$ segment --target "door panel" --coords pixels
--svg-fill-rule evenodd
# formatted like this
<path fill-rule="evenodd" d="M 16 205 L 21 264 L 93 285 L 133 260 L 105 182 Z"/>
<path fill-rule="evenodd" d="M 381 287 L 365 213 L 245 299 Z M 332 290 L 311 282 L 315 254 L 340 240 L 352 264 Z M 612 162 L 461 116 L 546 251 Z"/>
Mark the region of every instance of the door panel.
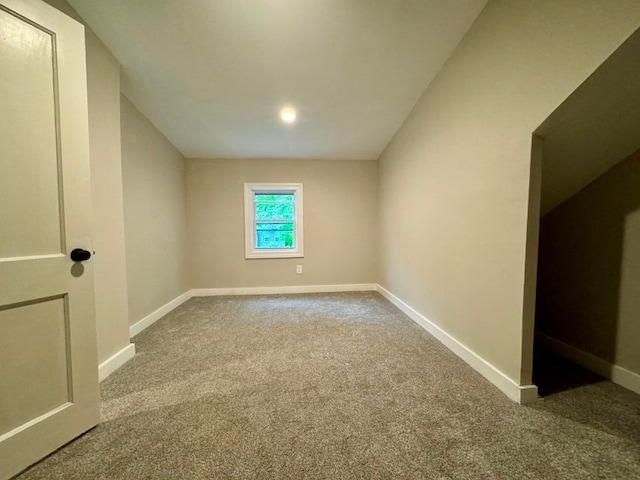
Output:
<path fill-rule="evenodd" d="M 0 479 L 14 475 L 97 424 L 99 417 L 98 379 L 93 298 L 93 274 L 91 262 L 73 263 L 68 256 L 73 247 L 91 250 L 90 220 L 91 216 L 84 32 L 82 25 L 38 0 L 0 0 L 0 190 Z"/>
<path fill-rule="evenodd" d="M 12 158 L 0 163 L 0 189 L 4 200 L 0 205 L 0 223 L 3 227 L 2 241 L 0 245 L 0 258 L 57 253 L 62 252 L 59 206 L 58 157 L 58 141 L 56 131 L 56 91 L 53 55 L 54 39 L 51 33 L 44 31 L 5 11 L 0 10 L 0 22 L 1 28 L 0 57 L 3 63 L 0 72 L 0 83 L 3 93 L 0 97 L 0 112 L 13 112 L 8 115 L 0 115 L 0 130 L 4 139 L 0 143 L 0 158 Z"/>
<path fill-rule="evenodd" d="M 12 366 L 9 368 L 0 370 L 0 392 L 11 392 L 11 395 L 4 395 L 0 404 L 0 432 L 5 433 L 70 401 L 68 351 L 66 344 L 67 332 L 67 314 L 66 297 L 57 297 L 50 299 L 43 299 L 11 306 L 0 311 L 0 323 L 3 334 L 0 338 L 0 364 Z M 15 339 L 28 339 L 28 341 L 16 342 Z M 37 358 L 37 362 L 29 361 L 33 358 Z"/>

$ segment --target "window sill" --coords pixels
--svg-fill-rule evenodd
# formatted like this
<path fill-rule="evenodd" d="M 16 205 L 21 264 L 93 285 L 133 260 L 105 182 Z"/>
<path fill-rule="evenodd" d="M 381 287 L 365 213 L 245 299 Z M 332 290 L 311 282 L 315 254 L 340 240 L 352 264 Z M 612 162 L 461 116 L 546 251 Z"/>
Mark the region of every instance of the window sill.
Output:
<path fill-rule="evenodd" d="M 292 252 L 275 251 L 271 252 L 253 252 L 245 254 L 245 259 L 263 259 L 286 258 L 303 258 L 305 255 L 301 252 Z"/>

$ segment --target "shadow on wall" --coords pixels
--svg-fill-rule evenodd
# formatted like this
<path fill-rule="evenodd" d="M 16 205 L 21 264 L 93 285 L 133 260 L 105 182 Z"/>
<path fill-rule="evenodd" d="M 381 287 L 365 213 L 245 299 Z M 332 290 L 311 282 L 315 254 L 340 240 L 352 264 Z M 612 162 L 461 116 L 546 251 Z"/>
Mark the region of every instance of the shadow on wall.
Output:
<path fill-rule="evenodd" d="M 640 373 L 640 350 L 637 345 L 640 334 L 640 256 L 640 151 L 637 151 L 541 219 L 538 268 L 536 315 L 536 331 L 565 343 L 614 365 L 618 365 L 636 373 Z M 599 381 L 600 377 L 565 365 L 537 343 L 534 355 L 534 380 L 543 395 Z"/>

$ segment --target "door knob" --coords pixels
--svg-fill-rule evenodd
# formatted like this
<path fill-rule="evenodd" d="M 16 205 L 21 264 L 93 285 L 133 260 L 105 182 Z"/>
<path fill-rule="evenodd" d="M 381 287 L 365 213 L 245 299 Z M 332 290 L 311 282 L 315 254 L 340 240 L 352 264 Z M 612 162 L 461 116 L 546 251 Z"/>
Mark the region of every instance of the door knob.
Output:
<path fill-rule="evenodd" d="M 91 252 L 88 251 L 80 248 L 75 248 L 77 249 L 72 250 L 70 254 L 70 257 L 72 261 L 77 262 L 82 262 L 90 259 L 91 257 Z"/>

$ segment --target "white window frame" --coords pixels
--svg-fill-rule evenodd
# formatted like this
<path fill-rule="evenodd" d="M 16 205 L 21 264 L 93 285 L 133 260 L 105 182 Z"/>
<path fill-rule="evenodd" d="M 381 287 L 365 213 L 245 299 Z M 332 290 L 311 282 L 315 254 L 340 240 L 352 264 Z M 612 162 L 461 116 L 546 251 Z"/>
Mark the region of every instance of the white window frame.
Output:
<path fill-rule="evenodd" d="M 245 259 L 268 258 L 289 258 L 304 257 L 303 240 L 303 187 L 302 183 L 244 183 L 245 236 Z M 256 248 L 255 193 L 266 194 L 280 194 L 285 193 L 294 195 L 294 229 L 295 249 L 260 249 Z"/>

